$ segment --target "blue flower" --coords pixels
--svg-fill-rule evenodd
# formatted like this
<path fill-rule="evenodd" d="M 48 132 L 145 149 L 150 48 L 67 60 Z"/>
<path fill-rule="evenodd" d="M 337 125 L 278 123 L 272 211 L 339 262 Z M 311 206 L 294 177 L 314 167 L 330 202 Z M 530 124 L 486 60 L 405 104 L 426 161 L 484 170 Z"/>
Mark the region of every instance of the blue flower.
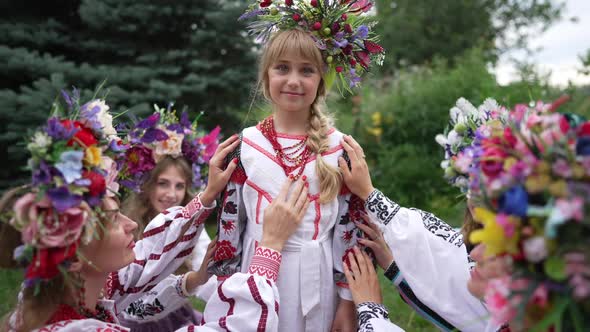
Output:
<path fill-rule="evenodd" d="M 579 137 L 576 143 L 576 154 L 580 156 L 585 156 L 590 155 L 590 137 Z"/>
<path fill-rule="evenodd" d="M 52 176 L 50 167 L 47 164 L 44 160 L 41 160 L 38 166 L 38 167 L 33 170 L 32 178 L 32 182 L 33 186 L 37 186 L 43 184 L 48 184 L 51 180 Z"/>
<path fill-rule="evenodd" d="M 359 26 L 354 36 L 356 37 L 354 38 L 362 39 L 362 40 L 366 39 L 369 33 L 369 29 L 366 25 L 362 25 L 360 26 Z"/>
<path fill-rule="evenodd" d="M 528 194 L 525 189 L 522 185 L 518 185 L 511 188 L 507 191 L 503 193 L 499 200 L 499 211 L 504 213 L 521 217 L 525 217 L 527 215 L 528 203 Z"/>
<path fill-rule="evenodd" d="M 54 166 L 60 171 L 66 182 L 69 184 L 76 180 L 81 178 L 82 162 L 84 155 L 83 151 L 64 151 L 60 156 L 60 162 Z"/>

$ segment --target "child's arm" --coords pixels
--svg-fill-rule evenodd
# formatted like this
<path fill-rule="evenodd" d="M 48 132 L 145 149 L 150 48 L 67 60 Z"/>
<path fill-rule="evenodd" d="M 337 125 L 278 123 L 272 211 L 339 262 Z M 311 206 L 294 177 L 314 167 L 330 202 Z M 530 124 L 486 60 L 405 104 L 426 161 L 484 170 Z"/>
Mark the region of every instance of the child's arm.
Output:
<path fill-rule="evenodd" d="M 237 167 L 221 196 L 220 210 L 218 215 L 217 236 L 217 244 L 214 256 L 208 267 L 208 272 L 222 278 L 228 277 L 241 270 L 243 244 L 241 240 L 243 232 L 246 227 L 247 218 L 242 196 L 243 190 L 243 185 L 246 180 L 246 174 L 240 160 L 240 144 L 235 151 L 228 155 L 225 162 L 237 162 Z"/>

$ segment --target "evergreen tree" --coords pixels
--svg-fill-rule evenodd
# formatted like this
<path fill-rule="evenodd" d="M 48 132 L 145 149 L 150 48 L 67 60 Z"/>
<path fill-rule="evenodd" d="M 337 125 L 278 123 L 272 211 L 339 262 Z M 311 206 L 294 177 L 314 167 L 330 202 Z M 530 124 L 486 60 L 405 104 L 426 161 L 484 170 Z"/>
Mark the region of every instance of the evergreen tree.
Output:
<path fill-rule="evenodd" d="M 0 0 L 0 62 L 4 64 L 0 70 L 0 158 L 11 165 L 0 170 L 0 188 L 13 185 L 24 174 L 20 168 L 25 165 L 26 157 L 23 142 L 28 130 L 42 124 L 52 103 L 61 89 L 76 85 L 87 97 L 99 83 L 107 79 L 105 87 L 109 92 L 107 100 L 116 112 L 131 109 L 128 114 L 141 115 L 151 112 L 153 103 L 164 105 L 170 101 L 187 106 L 194 116 L 201 111 L 206 111 L 201 121 L 208 129 L 218 123 L 228 132 L 237 130 L 240 124 L 236 112 L 230 111 L 246 107 L 255 77 L 255 48 L 251 39 L 245 35 L 245 27 L 236 20 L 245 8 L 247 2 L 236 0 L 178 0 L 174 1 L 150 0 L 114 0 L 92 1 L 61 0 L 57 1 L 22 0 L 17 2 Z"/>

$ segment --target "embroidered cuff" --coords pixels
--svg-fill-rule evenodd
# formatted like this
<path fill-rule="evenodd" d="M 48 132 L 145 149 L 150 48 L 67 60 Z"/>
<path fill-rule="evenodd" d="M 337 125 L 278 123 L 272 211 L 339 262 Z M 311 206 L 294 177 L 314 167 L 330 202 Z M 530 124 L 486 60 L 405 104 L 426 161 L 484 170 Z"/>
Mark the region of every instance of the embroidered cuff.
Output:
<path fill-rule="evenodd" d="M 266 278 L 275 282 L 277 280 L 282 257 L 281 253 L 275 250 L 269 248 L 258 246 L 252 259 L 248 271 L 251 274 L 256 274 Z"/>
<path fill-rule="evenodd" d="M 356 306 L 359 327 L 361 328 L 365 326 L 370 323 L 369 320 L 374 318 L 379 319 L 389 319 L 388 312 L 384 305 L 371 302 L 363 302 Z"/>
<path fill-rule="evenodd" d="M 382 193 L 379 190 L 375 189 L 368 197 L 365 203 L 365 210 L 375 218 L 376 218 L 383 224 L 387 225 L 399 211 L 401 208 L 399 205 L 388 198 Z"/>
<path fill-rule="evenodd" d="M 212 202 L 211 206 L 205 207 L 202 203 L 200 199 L 201 193 L 199 193 L 196 197 L 191 200 L 184 208 L 183 206 L 182 213 L 184 218 L 189 219 L 193 217 L 202 210 L 202 214 L 197 220 L 197 224 L 200 224 L 213 210 L 216 206 L 216 201 Z"/>
<path fill-rule="evenodd" d="M 403 280 L 401 272 L 395 261 L 393 261 L 385 271 L 384 273 L 385 277 L 386 277 L 393 282 L 396 286 Z"/>
<path fill-rule="evenodd" d="M 183 275 L 178 277 L 176 282 L 175 284 L 175 288 L 180 297 L 188 297 L 191 295 L 186 288 L 186 285 L 188 277 L 188 272 Z"/>

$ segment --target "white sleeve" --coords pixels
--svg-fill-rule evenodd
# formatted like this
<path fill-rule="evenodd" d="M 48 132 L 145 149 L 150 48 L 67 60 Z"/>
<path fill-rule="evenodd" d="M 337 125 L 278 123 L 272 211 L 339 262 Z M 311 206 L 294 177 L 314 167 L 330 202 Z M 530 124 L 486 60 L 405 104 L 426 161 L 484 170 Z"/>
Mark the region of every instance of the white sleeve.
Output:
<path fill-rule="evenodd" d="M 277 278 L 281 260 L 281 254 L 274 250 L 258 246 L 247 273 L 235 273 L 220 283 L 216 290 L 208 301 L 203 314 L 204 324 L 200 326 L 188 326 L 176 331 L 180 332 L 231 331 L 267 331 L 272 332 L 278 330 L 279 293 L 275 283 Z"/>
<path fill-rule="evenodd" d="M 388 315 L 387 309 L 381 304 L 370 302 L 363 302 L 356 306 L 358 321 L 359 332 L 404 332 L 404 330 L 391 322 Z"/>
<path fill-rule="evenodd" d="M 200 200 L 200 196 L 197 196 L 184 207 L 175 207 L 168 209 L 157 216 L 149 223 L 143 234 L 143 239 L 137 242 L 134 250 L 136 257 L 134 262 L 118 271 L 111 273 L 107 279 L 106 290 L 106 297 L 115 301 L 119 310 L 125 309 L 129 304 L 143 296 L 143 293 L 151 290 L 162 280 L 172 273 L 182 264 L 184 259 L 191 253 L 198 237 L 203 229 L 203 222 L 213 209 L 215 204 L 210 207 L 204 207 Z"/>
<path fill-rule="evenodd" d="M 207 248 L 211 241 L 211 239 L 205 230 L 203 230 L 200 235 L 193 251 L 189 257 L 187 261 L 187 266 L 188 264 L 190 270 L 194 271 L 198 271 L 206 254 Z"/>
<path fill-rule="evenodd" d="M 394 278 L 398 287 L 405 287 L 411 289 L 405 293 L 414 294 L 417 299 L 403 298 L 420 313 L 426 309 L 432 310 L 457 329 L 466 332 L 484 331 L 490 315 L 482 302 L 470 294 L 467 288 L 470 268 L 468 254 L 460 236 L 445 223 L 431 214 L 419 210 L 403 208 L 386 197 L 376 189 L 365 202 L 371 220 L 378 223 L 383 230 L 385 239 L 393 253 L 399 272 Z M 415 307 L 413 302 L 421 302 L 427 308 Z M 437 326 L 445 331 L 444 326 Z"/>

